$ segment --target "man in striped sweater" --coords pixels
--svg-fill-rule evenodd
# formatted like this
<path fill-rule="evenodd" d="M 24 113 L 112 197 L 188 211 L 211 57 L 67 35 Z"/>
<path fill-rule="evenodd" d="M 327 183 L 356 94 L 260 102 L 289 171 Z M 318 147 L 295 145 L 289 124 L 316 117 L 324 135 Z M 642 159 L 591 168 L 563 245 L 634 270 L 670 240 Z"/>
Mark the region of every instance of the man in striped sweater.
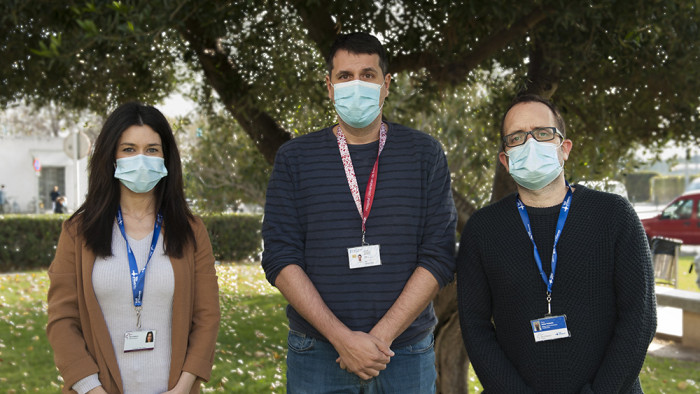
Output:
<path fill-rule="evenodd" d="M 445 155 L 437 141 L 424 133 L 382 119 L 381 108 L 389 92 L 391 77 L 387 70 L 386 52 L 377 39 L 366 33 L 340 35 L 330 50 L 326 80 L 329 94 L 338 114 L 338 124 L 291 140 L 279 149 L 268 188 L 262 232 L 264 241 L 262 265 L 270 282 L 280 290 L 290 304 L 287 309 L 290 326 L 287 362 L 287 388 L 289 393 L 362 392 L 428 393 L 436 390 L 432 331 L 437 321 L 431 301 L 438 290 L 453 279 L 456 214 L 450 188 L 450 177 Z"/>

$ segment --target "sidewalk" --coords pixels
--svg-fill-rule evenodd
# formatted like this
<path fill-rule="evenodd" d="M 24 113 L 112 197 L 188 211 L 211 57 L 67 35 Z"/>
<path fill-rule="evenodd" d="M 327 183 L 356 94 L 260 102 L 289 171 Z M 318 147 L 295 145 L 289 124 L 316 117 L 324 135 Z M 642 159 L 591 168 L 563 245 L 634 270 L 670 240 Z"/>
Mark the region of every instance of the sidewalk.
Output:
<path fill-rule="evenodd" d="M 700 350 L 684 347 L 678 342 L 663 338 L 655 337 L 648 349 L 647 355 L 663 358 L 672 358 L 676 360 L 695 362 L 700 363 Z"/>
<path fill-rule="evenodd" d="M 687 361 L 700 362 L 700 350 L 684 347 L 679 343 L 682 336 L 682 309 L 663 306 L 657 306 L 657 334 L 648 349 L 648 354 L 657 357 L 670 358 Z M 640 203 L 635 203 L 634 207 L 640 219 L 650 218 L 659 214 L 666 204 Z M 700 253 L 700 246 L 690 245 L 682 245 L 680 252 L 681 256 L 693 256 Z"/>
<path fill-rule="evenodd" d="M 682 346 L 679 341 L 682 334 L 682 310 L 678 308 L 659 306 L 657 309 L 657 330 L 655 338 L 648 348 L 648 354 L 656 357 L 671 358 L 685 361 L 700 362 L 700 350 Z"/>

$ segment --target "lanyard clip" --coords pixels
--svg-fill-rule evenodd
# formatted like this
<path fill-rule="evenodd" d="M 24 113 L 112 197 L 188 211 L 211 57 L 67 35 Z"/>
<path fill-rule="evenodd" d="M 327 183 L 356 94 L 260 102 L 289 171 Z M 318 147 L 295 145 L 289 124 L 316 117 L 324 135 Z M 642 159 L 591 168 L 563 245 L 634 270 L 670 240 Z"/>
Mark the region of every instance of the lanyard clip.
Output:
<path fill-rule="evenodd" d="M 549 292 L 547 292 L 547 296 L 546 298 L 548 305 L 548 313 L 544 316 L 551 316 L 551 293 Z"/>
<path fill-rule="evenodd" d="M 141 327 L 141 315 L 142 307 L 140 306 L 135 306 L 136 315 L 137 319 L 136 325 L 139 330 Z"/>

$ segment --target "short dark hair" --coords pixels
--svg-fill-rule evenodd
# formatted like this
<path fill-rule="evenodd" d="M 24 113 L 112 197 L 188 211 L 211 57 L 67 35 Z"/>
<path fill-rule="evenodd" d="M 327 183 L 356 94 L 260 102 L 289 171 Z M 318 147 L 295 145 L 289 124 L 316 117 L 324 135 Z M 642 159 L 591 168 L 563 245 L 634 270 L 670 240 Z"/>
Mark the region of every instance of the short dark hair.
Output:
<path fill-rule="evenodd" d="M 538 95 L 531 94 L 517 95 L 512 101 L 510 105 L 504 113 L 501 121 L 500 132 L 501 142 L 505 133 L 504 126 L 505 119 L 509 111 L 516 105 L 521 103 L 536 102 L 546 105 L 550 110 L 554 116 L 556 122 L 555 126 L 561 133 L 564 139 L 566 138 L 566 129 L 564 120 L 556 106 L 550 101 Z M 503 149 L 503 142 L 502 147 Z"/>
<path fill-rule="evenodd" d="M 172 130 L 167 120 L 161 112 L 154 107 L 135 102 L 129 102 L 120 106 L 112 112 L 106 120 L 94 145 L 94 150 L 89 162 L 89 173 L 88 192 L 84 203 L 72 216 L 69 220 L 78 219 L 79 231 L 84 237 L 87 245 L 97 256 L 111 256 L 112 228 L 120 202 L 120 181 L 114 177 L 117 146 L 122 133 L 132 126 L 148 126 L 160 136 L 163 150 L 164 160 L 168 173 L 155 187 L 156 208 L 163 213 L 163 225 L 167 230 L 167 235 L 164 239 L 165 253 L 172 257 L 182 257 L 184 246 L 189 242 L 195 242 L 194 235 L 189 223 L 193 216 L 185 201 L 180 157 Z"/>
<path fill-rule="evenodd" d="M 379 57 L 379 65 L 384 76 L 388 73 L 388 57 L 385 49 L 376 37 L 366 32 L 356 32 L 354 33 L 342 34 L 337 37 L 330 49 L 327 59 L 327 65 L 328 75 L 331 75 L 333 68 L 333 60 L 336 53 L 340 50 L 344 50 L 354 54 L 377 54 Z"/>

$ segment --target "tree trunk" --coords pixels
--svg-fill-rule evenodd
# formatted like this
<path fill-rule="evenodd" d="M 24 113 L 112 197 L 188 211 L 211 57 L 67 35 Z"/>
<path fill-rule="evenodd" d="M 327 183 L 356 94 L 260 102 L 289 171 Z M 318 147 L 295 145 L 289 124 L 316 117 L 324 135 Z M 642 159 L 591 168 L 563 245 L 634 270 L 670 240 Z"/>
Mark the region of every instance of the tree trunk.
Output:
<path fill-rule="evenodd" d="M 468 381 L 468 368 L 469 358 L 463 343 L 458 311 L 456 288 L 456 281 L 453 282 L 439 291 L 433 302 L 438 321 L 435 331 L 435 339 L 436 367 L 438 375 L 437 394 L 465 394 L 469 392 Z M 515 190 L 515 183 L 499 162 L 495 174 L 491 201 L 496 201 Z M 458 214 L 458 228 L 459 232 L 476 208 L 460 194 L 453 191 L 453 196 Z"/>
<path fill-rule="evenodd" d="M 291 139 L 291 135 L 279 125 L 279 123 L 268 114 L 257 107 L 255 95 L 250 89 L 249 84 L 244 80 L 236 66 L 229 61 L 227 53 L 216 37 L 209 37 L 207 28 L 202 26 L 199 20 L 190 19 L 186 21 L 185 26 L 181 31 L 200 61 L 205 77 L 219 96 L 225 107 L 232 115 L 254 143 L 267 162 L 273 163 L 278 148 L 285 142 Z"/>
<path fill-rule="evenodd" d="M 436 366 L 438 375 L 436 392 L 442 394 L 455 394 L 468 393 L 468 366 L 469 360 L 462 339 L 457 307 L 456 282 L 453 281 L 439 292 L 433 301 L 436 314 L 438 318 L 438 324 L 435 330 L 435 344 Z"/>
<path fill-rule="evenodd" d="M 436 367 L 438 372 L 437 393 L 444 394 L 465 394 L 469 392 L 468 385 L 468 365 L 469 359 L 462 341 L 462 335 L 459 321 L 456 288 L 456 280 L 439 292 L 433 301 L 435 309 L 439 322 L 435 332 Z M 548 66 L 547 60 L 551 60 L 542 45 L 538 41 L 530 55 L 531 61 L 528 73 L 528 83 L 521 93 L 536 94 L 549 99 L 556 91 L 560 68 Z M 499 161 L 494 174 L 491 202 L 497 201 L 516 190 L 516 184 Z M 467 220 L 476 209 L 461 195 L 453 191 L 454 200 L 458 213 L 458 231 L 460 232 Z"/>

